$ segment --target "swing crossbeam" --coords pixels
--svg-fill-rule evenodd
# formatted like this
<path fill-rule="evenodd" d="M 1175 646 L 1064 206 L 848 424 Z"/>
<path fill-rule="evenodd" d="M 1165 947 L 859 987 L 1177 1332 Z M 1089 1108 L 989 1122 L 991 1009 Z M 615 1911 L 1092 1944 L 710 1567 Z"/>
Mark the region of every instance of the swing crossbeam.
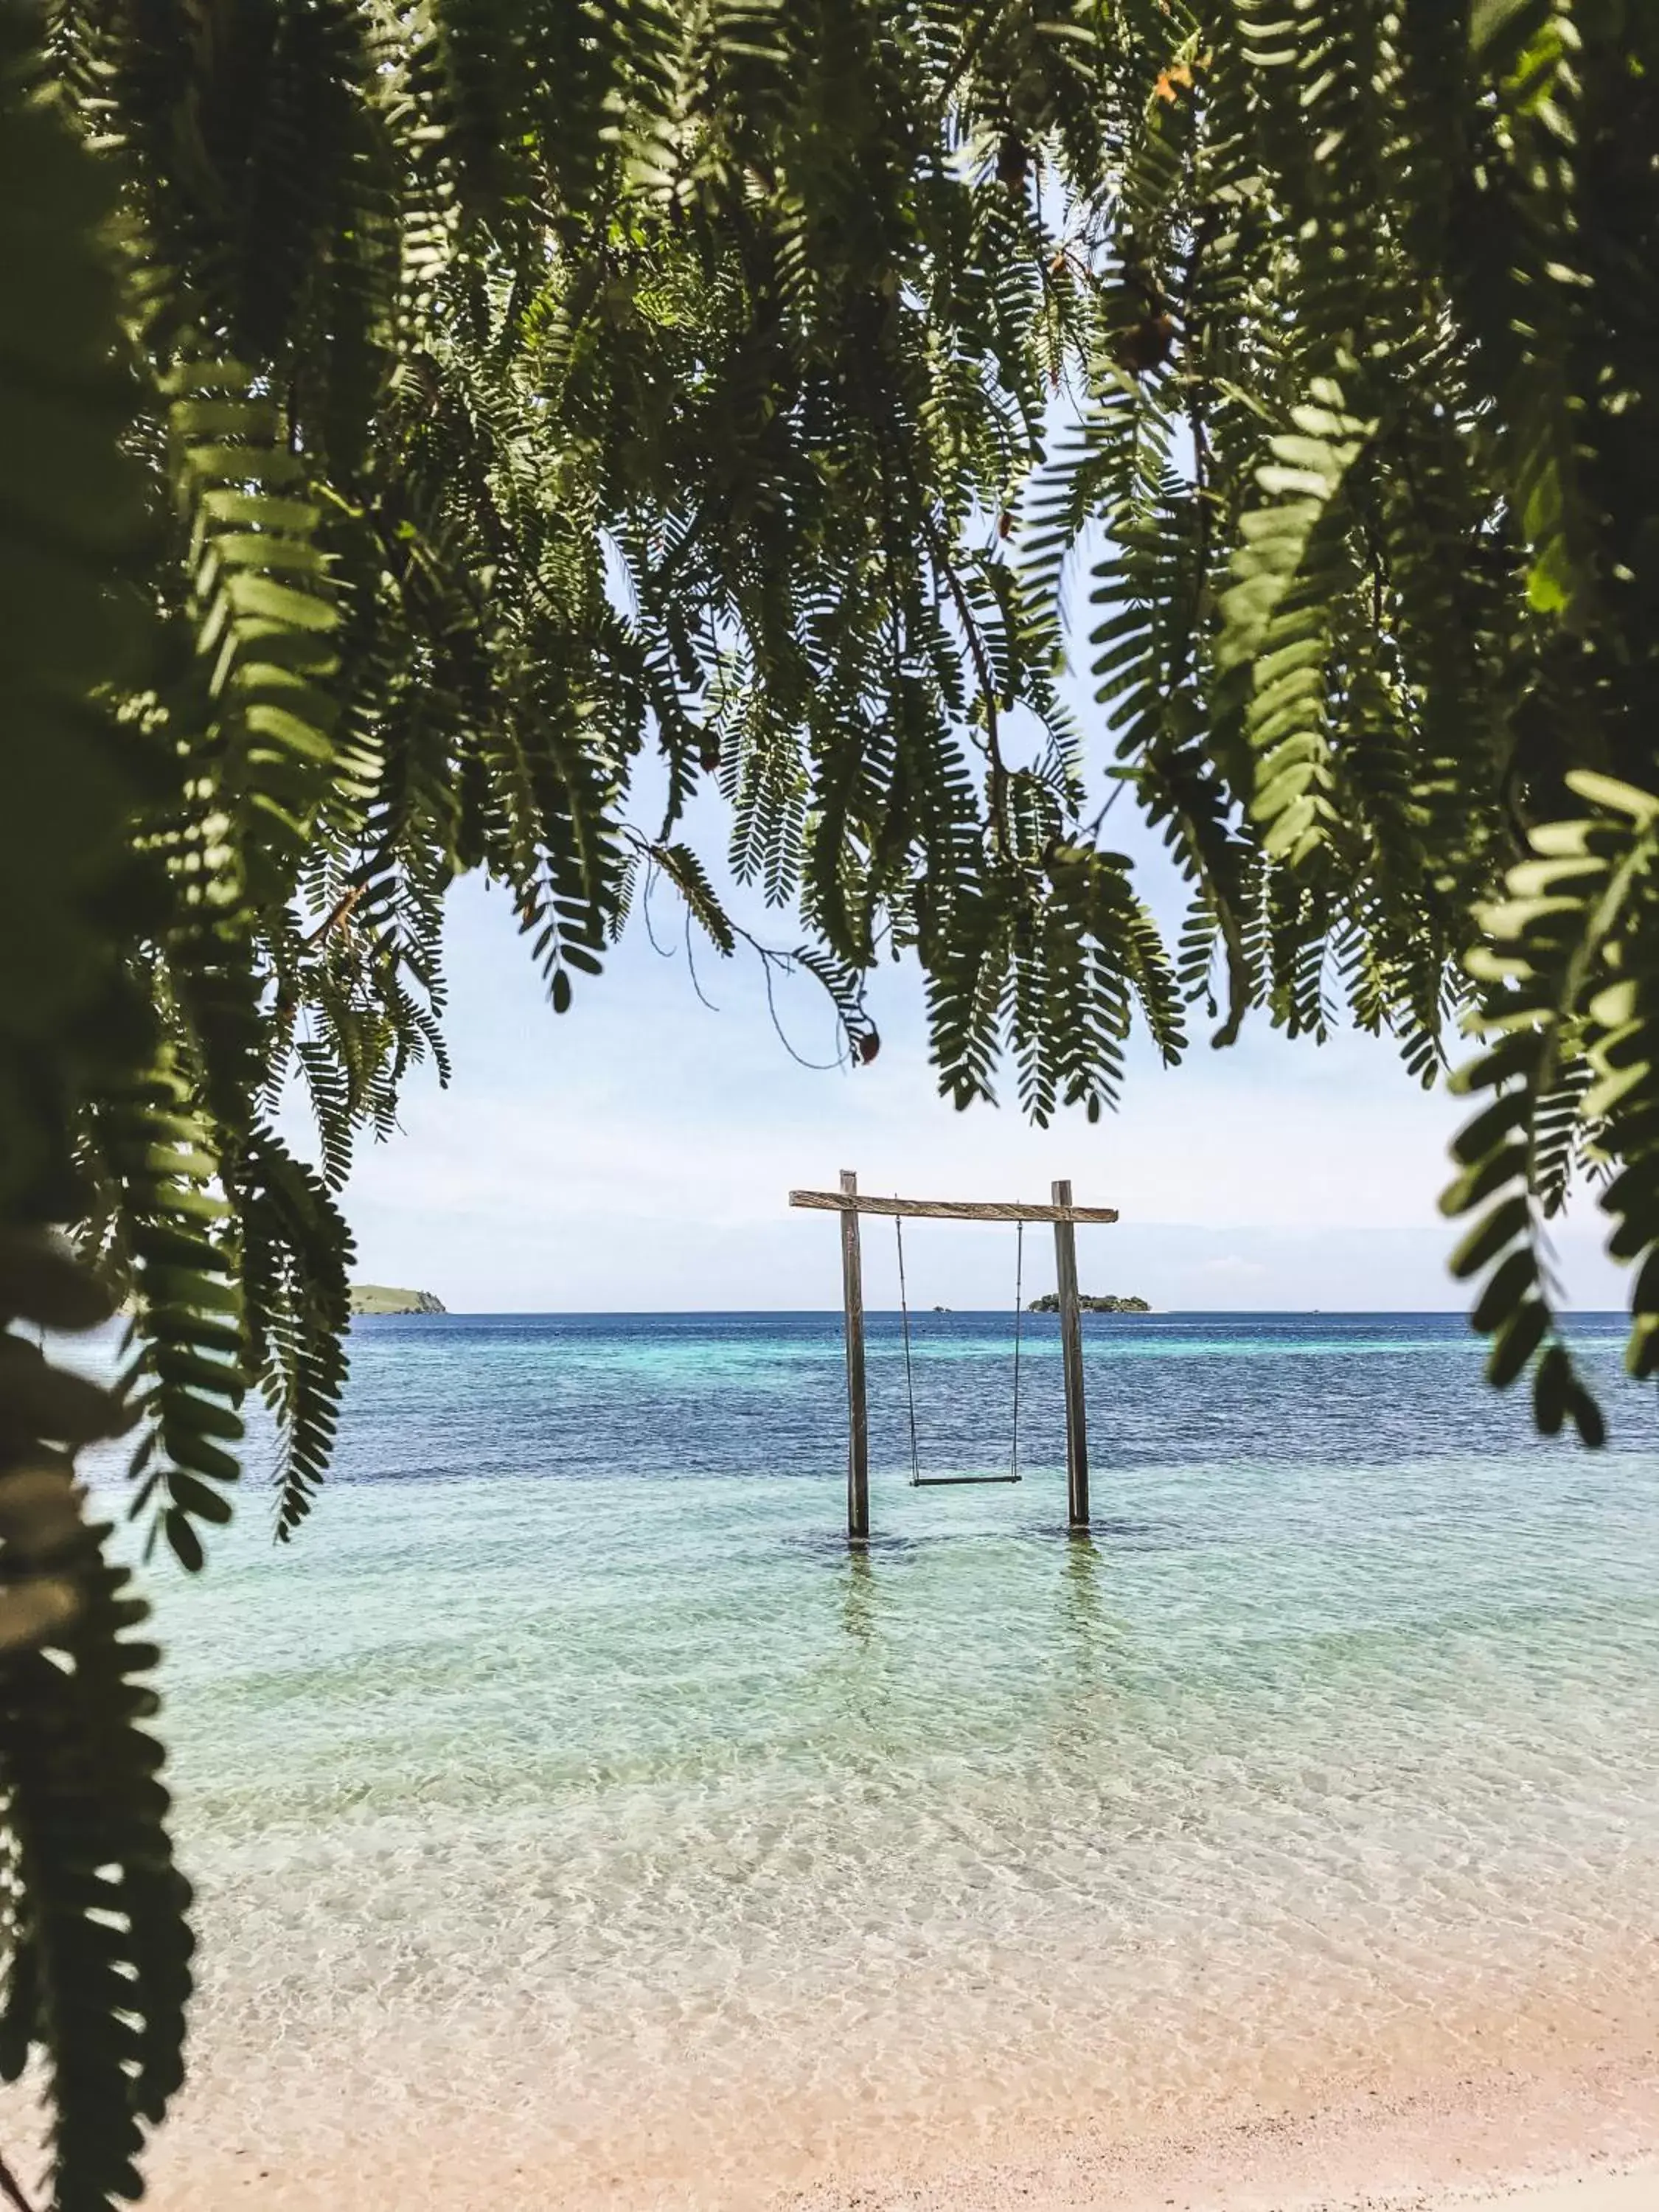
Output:
<path fill-rule="evenodd" d="M 843 1273 L 844 1324 L 848 1407 L 848 1532 L 850 1541 L 864 1544 L 869 1539 L 868 1445 L 860 1217 L 867 1214 L 907 1218 L 1048 1223 L 1054 1226 L 1066 1420 L 1069 1533 L 1087 1534 L 1090 1516 L 1084 1376 L 1074 1235 L 1077 1224 L 1111 1224 L 1120 1219 L 1117 1209 L 1074 1205 L 1070 1181 L 1055 1180 L 1050 1204 L 915 1200 L 860 1194 L 854 1173 L 842 1170 L 837 1192 L 799 1190 L 788 1194 L 791 1207 L 839 1213 Z M 913 1486 L 951 1486 L 1019 1481 L 1017 1464 L 1008 1474 L 924 1475 L 913 1467 Z M 1015 1451 L 1018 1436 L 1016 1400 Z"/>
<path fill-rule="evenodd" d="M 1120 1220 L 1115 1208 L 1077 1206 L 1069 1201 L 1040 1204 L 911 1200 L 846 1192 L 796 1190 L 789 1193 L 788 1204 L 793 1208 L 890 1217 L 977 1221 L 1111 1224 Z"/>

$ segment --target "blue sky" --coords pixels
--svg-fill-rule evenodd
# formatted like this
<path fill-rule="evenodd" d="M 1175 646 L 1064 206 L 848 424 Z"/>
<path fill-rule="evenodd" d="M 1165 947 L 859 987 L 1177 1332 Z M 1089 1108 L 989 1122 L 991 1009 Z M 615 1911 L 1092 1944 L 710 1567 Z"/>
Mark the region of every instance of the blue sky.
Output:
<path fill-rule="evenodd" d="M 889 968 L 873 988 L 884 1050 L 869 1069 L 814 1073 L 792 1061 L 772 1030 L 754 963 L 700 957 L 697 974 L 718 1012 L 699 1003 L 681 954 L 664 960 L 636 926 L 567 1016 L 554 1016 L 502 896 L 468 880 L 453 895 L 450 948 L 455 1083 L 444 1093 L 428 1073 L 411 1082 L 398 1138 L 365 1150 L 348 1195 L 364 1279 L 431 1289 L 455 1310 L 823 1309 L 840 1297 L 833 1222 L 787 1207 L 790 1187 L 827 1187 L 848 1165 L 868 1190 L 955 1197 L 1046 1197 L 1052 1177 L 1069 1174 L 1079 1200 L 1117 1206 L 1119 1226 L 1082 1231 L 1079 1269 L 1085 1290 L 1140 1293 L 1161 1309 L 1434 1309 L 1464 1302 L 1443 1269 L 1451 1236 L 1434 1210 L 1457 1103 L 1417 1089 L 1388 1047 L 1348 1035 L 1320 1049 L 1274 1037 L 1263 1023 L 1221 1054 L 1201 1042 L 1175 1072 L 1136 1051 L 1121 1113 L 1092 1127 L 1077 1113 L 1038 1133 L 1012 1107 L 958 1113 L 935 1095 L 914 973 Z M 927 1224 L 906 1238 L 912 1298 L 962 1307 L 999 1306 L 1012 1299 L 1012 1231 Z M 1568 1285 L 1581 1305 L 1620 1302 L 1587 1212 L 1560 1245 Z M 780 1008 L 799 1049 L 827 1059 L 832 1025 L 814 985 L 787 985 Z M 876 1306 L 896 1303 L 892 1237 L 885 1223 L 866 1228 L 866 1297 Z M 1052 1248 L 1028 1238 L 1027 1297 L 1052 1284 Z"/>
<path fill-rule="evenodd" d="M 1412 1082 L 1389 1045 L 1349 1033 L 1321 1048 L 1285 1041 L 1257 1019 L 1228 1052 L 1210 1049 L 1200 1019 L 1187 1062 L 1165 1071 L 1141 1042 L 1133 1054 L 1121 1112 L 1091 1127 L 1079 1112 L 1039 1133 L 1012 1106 L 958 1112 L 938 1097 L 927 1056 L 920 982 L 912 967 L 884 969 L 870 994 L 884 1046 L 872 1067 L 816 1073 L 794 1062 L 774 1032 L 757 963 L 699 951 L 697 977 L 718 1012 L 702 1004 L 681 951 L 662 958 L 635 918 L 602 976 L 556 1018 L 504 897 L 469 878 L 452 896 L 448 957 L 455 1081 L 442 1093 L 428 1071 L 410 1084 L 399 1137 L 365 1149 L 346 1199 L 359 1243 L 361 1279 L 432 1290 L 456 1311 L 815 1310 L 840 1304 L 834 1221 L 787 1206 L 791 1187 L 833 1187 L 839 1168 L 855 1169 L 866 1190 L 959 1198 L 1046 1198 L 1052 1178 L 1070 1176 L 1079 1200 L 1117 1206 L 1120 1224 L 1081 1232 L 1079 1275 L 1086 1291 L 1139 1294 L 1163 1309 L 1435 1310 L 1467 1303 L 1443 1268 L 1455 1234 L 1436 1211 L 1459 1103 Z M 917 1303 L 994 1308 L 1013 1297 L 1013 1231 L 937 1224 L 906 1237 L 907 1268 Z M 1581 1307 L 1622 1305 L 1620 1274 L 1602 1257 L 1593 1212 L 1583 1206 L 1557 1243 L 1564 1288 Z M 1145 894 L 1171 934 L 1185 901 L 1164 853 L 1126 799 L 1109 817 L 1109 840 L 1134 858 Z M 834 1025 L 818 988 L 803 976 L 780 991 L 780 1013 L 798 1050 L 817 1060 L 833 1056 Z M 1084 680 L 1065 678 L 1097 800 L 1106 791 L 1110 738 Z M 866 1225 L 866 1296 L 875 1307 L 897 1303 L 892 1237 L 885 1224 Z M 725 814 L 711 795 L 695 802 L 686 829 L 724 890 Z M 768 943 L 795 942 L 792 921 L 738 896 L 732 907 Z M 1028 1241 L 1027 1296 L 1053 1285 L 1052 1241 Z M 1074 641 L 1089 628 L 1082 562 L 1068 580 L 1068 623 Z M 659 940 L 681 944 L 676 902 L 660 893 Z M 647 768 L 635 817 L 654 826 L 659 796 Z M 1018 751 L 1019 721 L 1004 719 L 1004 748 Z"/>

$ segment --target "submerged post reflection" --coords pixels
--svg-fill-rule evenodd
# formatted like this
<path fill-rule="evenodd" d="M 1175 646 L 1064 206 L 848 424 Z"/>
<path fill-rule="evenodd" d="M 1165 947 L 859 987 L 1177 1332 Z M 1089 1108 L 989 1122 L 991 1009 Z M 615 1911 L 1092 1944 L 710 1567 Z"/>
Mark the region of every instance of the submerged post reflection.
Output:
<path fill-rule="evenodd" d="M 844 1631 L 867 1647 L 874 1636 L 878 1595 L 872 1559 L 867 1547 L 850 1546 L 847 1553 L 842 1619 Z"/>
<path fill-rule="evenodd" d="M 1121 1626 L 1109 1609 L 1104 1579 L 1109 1562 L 1093 1534 L 1086 1530 L 1073 1533 L 1065 1548 L 1060 1581 L 1060 1625 L 1065 1641 L 1074 1655 L 1080 1682 L 1092 1686 L 1100 1680 L 1106 1662 L 1121 1644 Z"/>

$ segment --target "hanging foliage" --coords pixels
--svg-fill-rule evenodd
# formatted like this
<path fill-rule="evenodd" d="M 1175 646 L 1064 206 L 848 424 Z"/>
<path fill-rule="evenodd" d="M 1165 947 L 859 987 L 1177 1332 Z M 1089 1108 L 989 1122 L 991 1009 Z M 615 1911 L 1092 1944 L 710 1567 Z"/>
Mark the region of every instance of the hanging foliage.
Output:
<path fill-rule="evenodd" d="M 1632 1367 L 1659 1362 L 1659 764 L 1654 751 L 1659 645 L 1659 15 L 1627 0 L 0 0 L 0 730 L 8 805 L 0 895 L 0 1753 L 12 1869 L 5 2063 L 48 2056 L 60 2207 L 101 2206 L 137 2189 L 132 2158 L 178 2076 L 188 1939 L 144 1718 L 151 1655 L 70 1470 L 76 1444 L 122 1432 L 144 1530 L 193 1569 L 235 1494 L 244 1392 L 260 1389 L 283 1431 L 276 1527 L 294 1531 L 325 1470 L 343 1384 L 350 1237 L 338 1200 L 360 1140 L 391 1133 L 410 1069 L 447 1066 L 441 915 L 456 876 L 479 868 L 507 889 L 556 1012 L 591 986 L 641 883 L 665 879 L 719 956 L 784 962 L 726 912 L 687 811 L 705 786 L 726 803 L 732 875 L 777 907 L 860 1063 L 878 1048 L 862 986 L 879 953 L 920 963 L 941 1086 L 961 1104 L 1010 1089 L 1033 1116 L 1114 1103 L 1135 1024 L 1172 1060 L 1200 1020 L 1224 1043 L 1254 1014 L 1316 1040 L 1342 1018 L 1391 1036 L 1425 1084 L 1479 1040 L 1449 1212 L 1499 1383 L 1529 1374 L 1541 1426 L 1601 1429 L 1555 1319 L 1547 1226 L 1588 1176 L 1633 1273 Z M 1190 902 L 1167 947 L 1089 794 L 1061 682 L 1069 651 L 1114 746 L 1110 790 L 1162 834 Z M 14 1323 L 90 1322 L 120 1300 L 130 1325 L 122 1389 L 88 1395 L 32 1356 Z M 314 1167 L 276 1134 L 289 1084 L 315 1113 Z"/>

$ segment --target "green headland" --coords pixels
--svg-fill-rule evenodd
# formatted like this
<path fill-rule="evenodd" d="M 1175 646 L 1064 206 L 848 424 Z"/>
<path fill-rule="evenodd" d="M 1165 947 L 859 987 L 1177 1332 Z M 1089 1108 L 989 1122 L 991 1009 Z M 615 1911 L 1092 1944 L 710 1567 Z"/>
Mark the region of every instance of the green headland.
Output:
<path fill-rule="evenodd" d="M 359 1283 L 350 1287 L 350 1312 L 355 1316 L 376 1316 L 419 1314 L 443 1314 L 447 1310 L 441 1300 L 430 1291 Z"/>
<path fill-rule="evenodd" d="M 1138 1297 L 1095 1296 L 1079 1293 L 1078 1302 L 1080 1311 L 1093 1313 L 1118 1314 L 1147 1314 L 1152 1310 L 1148 1302 Z M 1049 1292 L 1030 1301 L 1028 1310 L 1033 1313 L 1053 1314 L 1059 1311 L 1058 1293 Z"/>

